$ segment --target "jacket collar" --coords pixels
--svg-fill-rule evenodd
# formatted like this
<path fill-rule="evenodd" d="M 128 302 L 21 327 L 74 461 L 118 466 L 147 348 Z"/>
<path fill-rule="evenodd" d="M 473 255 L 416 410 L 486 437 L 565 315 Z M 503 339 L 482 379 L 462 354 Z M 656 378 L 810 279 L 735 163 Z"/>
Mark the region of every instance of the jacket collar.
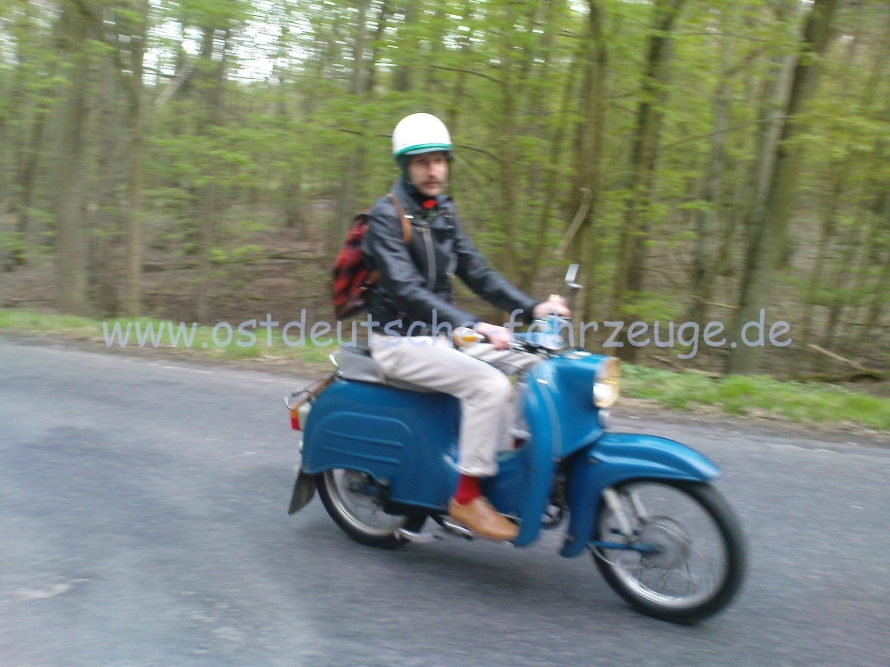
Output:
<path fill-rule="evenodd" d="M 389 191 L 396 196 L 402 206 L 406 214 L 417 216 L 423 216 L 423 210 L 413 197 L 409 195 L 401 178 L 400 177 Z M 437 206 L 440 211 L 446 211 L 451 212 L 452 206 L 452 199 L 450 195 L 443 194 L 436 197 Z"/>

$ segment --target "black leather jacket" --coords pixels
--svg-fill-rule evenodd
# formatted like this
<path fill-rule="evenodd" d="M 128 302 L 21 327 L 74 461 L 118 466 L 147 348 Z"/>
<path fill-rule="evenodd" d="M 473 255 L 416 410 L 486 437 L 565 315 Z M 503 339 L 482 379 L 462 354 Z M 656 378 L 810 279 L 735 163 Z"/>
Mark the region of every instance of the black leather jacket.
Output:
<path fill-rule="evenodd" d="M 447 321 L 454 327 L 471 326 L 481 319 L 452 304 L 452 279 L 456 275 L 476 294 L 493 305 L 509 313 L 517 309 L 523 310 L 515 319 L 529 323 L 532 319 L 532 310 L 538 302 L 525 294 L 490 267 L 480 252 L 476 249 L 459 224 L 451 197 L 443 194 L 437 197 L 438 214 L 428 223 L 419 204 L 407 193 L 403 181 L 399 180 L 391 190 L 401 205 L 412 226 L 412 238 L 410 244 L 405 245 L 399 213 L 387 196 L 381 197 L 374 205 L 363 241 L 363 252 L 370 269 L 379 271 L 380 279 L 371 287 L 368 302 L 370 316 L 383 327 L 390 323 L 390 331 L 405 334 L 412 323 L 421 321 L 425 328 L 414 327 L 412 335 L 428 334 L 433 323 L 433 310 L 437 325 Z"/>

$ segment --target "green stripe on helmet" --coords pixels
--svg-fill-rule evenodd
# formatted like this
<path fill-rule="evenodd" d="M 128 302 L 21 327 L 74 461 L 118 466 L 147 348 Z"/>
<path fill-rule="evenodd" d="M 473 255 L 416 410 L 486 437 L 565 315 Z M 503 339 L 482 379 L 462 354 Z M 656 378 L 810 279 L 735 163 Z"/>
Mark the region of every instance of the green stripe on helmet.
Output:
<path fill-rule="evenodd" d="M 449 152 L 453 149 L 451 144 L 437 143 L 433 143 L 429 144 L 421 144 L 405 147 L 393 156 L 397 158 L 403 155 L 413 155 L 438 151 L 445 151 Z"/>

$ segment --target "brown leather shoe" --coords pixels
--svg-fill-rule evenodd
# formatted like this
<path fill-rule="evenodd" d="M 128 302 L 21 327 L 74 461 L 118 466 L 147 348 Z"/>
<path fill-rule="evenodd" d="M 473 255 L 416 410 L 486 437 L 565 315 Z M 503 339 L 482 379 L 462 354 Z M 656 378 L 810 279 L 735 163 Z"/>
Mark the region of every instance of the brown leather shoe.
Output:
<path fill-rule="evenodd" d="M 449 505 L 449 513 L 450 517 L 483 538 L 498 541 L 508 541 L 513 540 L 517 537 L 519 530 L 518 526 L 496 511 L 484 497 L 479 497 L 465 505 L 459 504 L 452 498 Z"/>

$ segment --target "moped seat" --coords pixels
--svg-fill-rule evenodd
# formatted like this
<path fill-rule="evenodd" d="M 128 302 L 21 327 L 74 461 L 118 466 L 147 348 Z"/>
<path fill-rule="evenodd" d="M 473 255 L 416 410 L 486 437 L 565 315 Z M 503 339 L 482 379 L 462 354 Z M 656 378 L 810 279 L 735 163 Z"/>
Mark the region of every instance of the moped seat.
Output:
<path fill-rule="evenodd" d="M 372 357 L 369 349 L 357 347 L 342 347 L 338 360 L 340 377 L 349 380 L 385 385 L 400 389 L 422 393 L 436 393 L 436 390 L 406 382 L 386 377 L 383 371 Z"/>

